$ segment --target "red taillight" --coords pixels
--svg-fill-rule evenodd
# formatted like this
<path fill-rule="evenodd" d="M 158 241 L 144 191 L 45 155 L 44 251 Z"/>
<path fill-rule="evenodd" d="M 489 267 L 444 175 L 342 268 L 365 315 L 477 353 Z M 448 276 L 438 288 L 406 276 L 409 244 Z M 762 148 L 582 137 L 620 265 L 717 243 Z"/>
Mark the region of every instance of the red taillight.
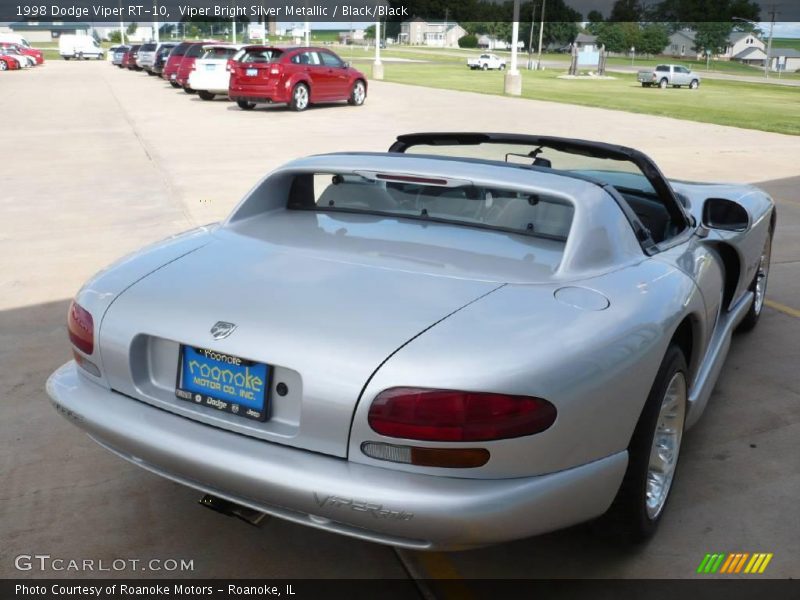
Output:
<path fill-rule="evenodd" d="M 428 441 L 485 441 L 524 436 L 544 431 L 554 423 L 557 413 L 555 406 L 541 398 L 479 392 L 410 388 L 392 388 L 379 393 L 370 407 L 368 421 L 373 430 L 385 436 Z"/>
<path fill-rule="evenodd" d="M 281 65 L 277 64 L 271 66 L 269 71 L 270 75 L 279 75 L 282 73 L 282 69 Z"/>
<path fill-rule="evenodd" d="M 90 313 L 74 301 L 69 306 L 68 319 L 68 330 L 71 343 L 78 349 L 87 354 L 93 354 L 94 338 L 94 334 L 93 319 Z"/>

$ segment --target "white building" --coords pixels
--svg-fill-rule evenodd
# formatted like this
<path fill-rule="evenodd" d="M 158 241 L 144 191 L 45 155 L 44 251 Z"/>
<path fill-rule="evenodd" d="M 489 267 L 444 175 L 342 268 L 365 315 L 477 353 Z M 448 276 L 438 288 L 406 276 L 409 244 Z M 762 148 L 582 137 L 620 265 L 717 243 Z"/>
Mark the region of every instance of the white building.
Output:
<path fill-rule="evenodd" d="M 401 23 L 401 30 L 398 36 L 398 44 L 421 45 L 435 47 L 458 47 L 458 40 L 467 34 L 466 30 L 456 23 L 440 22 L 429 22 L 418 18 Z"/>

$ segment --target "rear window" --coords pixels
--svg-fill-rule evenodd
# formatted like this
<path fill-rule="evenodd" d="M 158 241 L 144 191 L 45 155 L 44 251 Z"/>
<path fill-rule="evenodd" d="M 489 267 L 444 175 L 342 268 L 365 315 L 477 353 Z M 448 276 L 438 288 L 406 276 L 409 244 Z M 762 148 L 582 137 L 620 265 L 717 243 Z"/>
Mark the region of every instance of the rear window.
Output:
<path fill-rule="evenodd" d="M 194 44 L 188 48 L 184 56 L 191 58 L 196 58 L 201 55 L 203 51 L 202 44 Z"/>
<path fill-rule="evenodd" d="M 246 50 L 240 60 L 242 63 L 262 63 L 277 62 L 283 53 L 281 50 L 270 48 L 264 48 L 260 49 Z"/>
<path fill-rule="evenodd" d="M 156 44 L 152 43 L 148 43 L 141 46 L 140 51 L 143 52 L 148 52 L 155 51 L 156 47 Z"/>
<path fill-rule="evenodd" d="M 238 51 L 234 48 L 212 48 L 205 50 L 201 58 L 204 59 L 228 59 L 233 57 Z"/>
<path fill-rule="evenodd" d="M 373 176 L 349 173 L 316 173 L 297 175 L 291 190 L 288 208 L 297 209 L 373 214 L 502 230 L 562 241 L 566 241 L 575 211 L 570 202 L 558 197 L 507 188 L 480 186 L 464 181 L 377 174 Z"/>
<path fill-rule="evenodd" d="M 656 71 L 661 72 L 669 72 L 670 69 L 669 66 L 665 65 L 659 65 L 656 67 Z"/>
<path fill-rule="evenodd" d="M 176 46 L 171 52 L 170 56 L 184 56 L 187 50 L 191 44 L 185 42 Z"/>

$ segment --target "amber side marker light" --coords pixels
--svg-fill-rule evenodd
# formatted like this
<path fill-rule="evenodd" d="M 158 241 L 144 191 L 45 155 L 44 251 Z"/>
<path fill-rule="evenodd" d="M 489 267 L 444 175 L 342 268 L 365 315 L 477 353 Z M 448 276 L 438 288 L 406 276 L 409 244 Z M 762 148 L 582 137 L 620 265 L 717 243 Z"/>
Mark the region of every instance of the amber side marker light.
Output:
<path fill-rule="evenodd" d="M 420 466 L 450 468 L 476 468 L 484 465 L 489 461 L 490 455 L 489 451 L 483 448 L 434 448 L 392 445 L 380 442 L 364 442 L 361 447 L 363 454 L 375 459 Z"/>

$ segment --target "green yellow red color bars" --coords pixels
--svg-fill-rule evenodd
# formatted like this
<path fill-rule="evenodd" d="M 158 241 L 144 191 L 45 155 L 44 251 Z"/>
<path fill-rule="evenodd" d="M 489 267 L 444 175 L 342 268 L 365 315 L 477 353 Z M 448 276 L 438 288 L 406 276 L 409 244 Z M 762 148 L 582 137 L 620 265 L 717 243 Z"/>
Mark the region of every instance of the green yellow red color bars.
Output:
<path fill-rule="evenodd" d="M 764 573 L 773 556 L 773 553 L 707 553 L 703 559 L 697 569 L 697 573 L 706 574 L 759 574 Z"/>

